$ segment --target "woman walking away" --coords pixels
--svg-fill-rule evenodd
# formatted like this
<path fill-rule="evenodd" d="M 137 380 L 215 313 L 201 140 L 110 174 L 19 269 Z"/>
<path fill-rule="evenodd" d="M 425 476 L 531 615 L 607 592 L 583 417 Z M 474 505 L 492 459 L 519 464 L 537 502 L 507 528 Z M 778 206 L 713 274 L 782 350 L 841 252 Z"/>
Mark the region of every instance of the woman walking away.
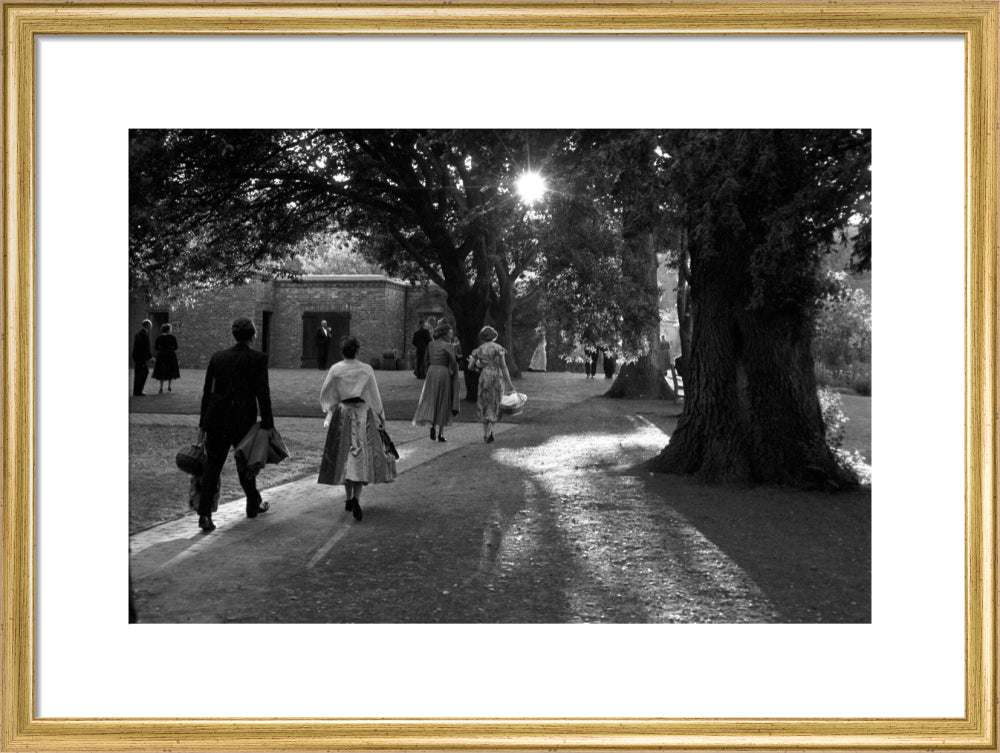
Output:
<path fill-rule="evenodd" d="M 178 346 L 176 338 L 171 332 L 172 327 L 168 322 L 161 326 L 161 334 L 157 338 L 154 344 L 155 356 L 156 354 L 153 378 L 160 381 L 159 394 L 163 393 L 163 382 L 167 381 L 167 390 L 172 392 L 171 385 L 172 380 L 180 378 L 178 359 L 176 353 Z"/>
<path fill-rule="evenodd" d="M 365 485 L 390 482 L 396 479 L 395 459 L 386 452 L 379 430 L 385 427 L 384 410 L 372 367 L 358 360 L 359 342 L 355 336 L 347 336 L 341 339 L 340 347 L 344 359 L 329 369 L 320 393 L 320 405 L 327 414 L 326 424 L 328 429 L 317 483 L 332 485 L 344 485 L 346 495 L 345 510 L 351 512 L 356 520 L 362 520 L 363 515 L 360 503 L 361 490 Z"/>
<path fill-rule="evenodd" d="M 443 321 L 434 329 L 433 338 L 427 349 L 427 363 L 426 376 L 412 424 L 418 426 L 430 425 L 429 439 L 445 442 L 444 427 L 451 424 L 453 417 L 458 415 L 459 404 L 458 368 L 454 345 L 451 341 L 451 326 L 447 321 Z"/>
<path fill-rule="evenodd" d="M 492 327 L 486 326 L 480 332 L 481 345 L 473 351 L 469 358 L 469 367 L 480 372 L 477 403 L 479 412 L 479 417 L 483 424 L 483 432 L 484 442 L 493 442 L 493 425 L 500 420 L 500 402 L 505 392 L 512 392 L 514 388 L 505 360 L 506 350 L 495 342 L 498 333 Z"/>

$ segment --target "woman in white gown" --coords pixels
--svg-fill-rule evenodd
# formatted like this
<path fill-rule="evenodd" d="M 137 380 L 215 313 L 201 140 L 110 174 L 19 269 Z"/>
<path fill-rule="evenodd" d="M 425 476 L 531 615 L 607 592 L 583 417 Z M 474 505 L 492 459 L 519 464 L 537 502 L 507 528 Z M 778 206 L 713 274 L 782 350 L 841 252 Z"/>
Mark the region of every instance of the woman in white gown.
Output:
<path fill-rule="evenodd" d="M 540 335 L 540 339 L 531 358 L 528 368 L 529 371 L 538 372 L 545 372 L 547 368 L 546 343 L 546 335 L 544 327 L 540 326 L 535 331 Z"/>

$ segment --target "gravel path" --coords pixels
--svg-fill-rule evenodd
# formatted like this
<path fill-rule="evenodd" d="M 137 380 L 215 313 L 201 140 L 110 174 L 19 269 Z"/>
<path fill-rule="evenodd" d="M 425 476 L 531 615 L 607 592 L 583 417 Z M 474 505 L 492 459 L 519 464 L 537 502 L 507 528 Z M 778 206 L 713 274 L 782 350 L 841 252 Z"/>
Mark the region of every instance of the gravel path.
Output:
<path fill-rule="evenodd" d="M 461 623 L 682 622 L 870 622 L 870 492 L 824 495 L 782 490 L 705 487 L 677 477 L 636 473 L 631 469 L 664 446 L 680 408 L 669 403 L 613 400 L 576 395 L 546 410 L 527 411 L 518 425 L 507 424 L 492 445 L 483 445 L 476 425 L 458 426 L 444 447 L 421 437 L 405 438 L 413 454 L 401 461 L 398 482 L 366 488 L 362 499 L 365 519 L 357 524 L 343 509 L 343 490 L 320 486 L 312 478 L 288 484 L 266 494 L 274 508 L 254 521 L 245 519 L 238 503 L 220 510 L 218 531 L 202 536 L 190 517 L 131 537 L 133 593 L 141 622 Z M 578 378 L 572 389 L 593 389 Z"/>

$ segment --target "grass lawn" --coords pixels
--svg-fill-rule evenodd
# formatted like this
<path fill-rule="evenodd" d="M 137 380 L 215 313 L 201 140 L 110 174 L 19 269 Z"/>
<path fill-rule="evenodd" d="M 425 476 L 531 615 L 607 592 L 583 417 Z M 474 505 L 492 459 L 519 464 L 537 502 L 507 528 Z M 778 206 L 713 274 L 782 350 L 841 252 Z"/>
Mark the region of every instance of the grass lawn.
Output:
<path fill-rule="evenodd" d="M 195 439 L 194 427 L 131 424 L 130 428 L 129 527 L 130 534 L 189 513 L 188 501 L 189 477 L 177 468 L 174 458 L 177 450 Z M 579 393 L 578 398 L 601 393 L 606 385 L 583 379 L 580 374 L 527 374 L 517 387 L 529 394 L 529 401 L 537 410 L 525 416 L 523 423 L 546 422 L 545 410 L 558 410 L 568 396 Z M 305 370 L 272 370 L 271 381 L 275 416 L 320 417 L 316 397 L 323 374 Z M 323 438 L 281 432 L 292 456 L 278 465 L 267 466 L 258 477 L 258 488 L 265 489 L 318 473 Z M 142 399 L 131 398 L 131 412 L 165 413 L 197 415 L 200 403 L 201 372 L 189 373 L 187 384 L 167 395 L 151 395 Z M 389 419 L 406 420 L 411 416 L 422 384 L 407 372 L 377 372 Z M 871 397 L 844 394 L 842 409 L 849 419 L 845 426 L 844 450 L 859 450 L 870 465 L 871 461 Z M 236 477 L 234 462 L 230 458 L 223 470 L 220 502 L 241 498 L 243 493 Z M 464 406 L 460 420 L 475 421 L 475 406 Z M 668 404 L 672 413 L 680 410 L 680 405 Z M 621 401 L 622 409 L 627 410 L 628 401 Z M 666 431 L 672 431 L 672 426 L 663 425 Z"/>
<path fill-rule="evenodd" d="M 178 449 L 195 441 L 195 430 L 190 427 L 159 425 L 130 425 L 129 435 L 130 457 L 129 492 L 129 533 L 134 533 L 160 523 L 178 518 L 189 512 L 188 499 L 190 477 L 177 468 L 175 458 Z M 258 489 L 266 489 L 318 472 L 322 448 L 292 436 L 283 436 L 291 456 L 279 464 L 266 466 L 257 479 Z M 222 474 L 220 503 L 244 497 L 243 492 L 236 475 L 235 464 L 230 455 Z"/>

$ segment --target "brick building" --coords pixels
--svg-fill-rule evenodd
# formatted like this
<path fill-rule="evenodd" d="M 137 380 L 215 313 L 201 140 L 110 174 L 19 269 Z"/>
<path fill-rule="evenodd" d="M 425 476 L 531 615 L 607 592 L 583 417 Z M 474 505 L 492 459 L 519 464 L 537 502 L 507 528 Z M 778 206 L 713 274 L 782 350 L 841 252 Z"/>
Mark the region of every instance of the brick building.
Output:
<path fill-rule="evenodd" d="M 134 334 L 146 317 L 153 322 L 152 340 L 158 335 L 162 324 L 169 322 L 179 343 L 178 358 L 182 368 L 204 368 L 214 351 L 233 345 L 230 323 L 240 315 L 253 319 L 259 333 L 255 347 L 269 354 L 271 368 L 317 368 L 314 334 L 324 318 L 333 333 L 329 364 L 341 359 L 337 344 L 342 335 L 352 334 L 358 337 L 362 346 L 361 356 L 367 363 L 377 359 L 381 368 L 396 367 L 409 368 L 413 350 L 410 341 L 418 319 L 430 315 L 451 317 L 444 292 L 435 286 L 409 284 L 378 275 L 324 275 L 257 283 L 200 294 L 192 305 L 151 306 L 135 299 L 129 300 L 130 333 Z"/>

